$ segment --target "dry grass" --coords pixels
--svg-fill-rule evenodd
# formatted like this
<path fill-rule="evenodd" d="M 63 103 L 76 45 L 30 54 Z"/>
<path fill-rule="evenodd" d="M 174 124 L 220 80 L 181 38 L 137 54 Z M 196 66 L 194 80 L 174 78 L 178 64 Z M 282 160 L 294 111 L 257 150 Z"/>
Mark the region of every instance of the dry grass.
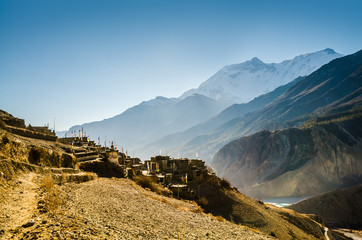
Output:
<path fill-rule="evenodd" d="M 225 219 L 221 216 L 214 216 L 215 219 L 221 222 L 225 222 L 227 220 Z"/>
<path fill-rule="evenodd" d="M 151 191 L 152 189 L 153 188 L 155 183 L 156 183 L 152 178 L 145 176 L 141 175 L 143 176 L 135 176 L 133 179 L 137 184 L 144 188 L 149 188 Z"/>
<path fill-rule="evenodd" d="M 0 133 L 0 158 L 5 158 L 25 162 L 27 161 L 28 150 L 26 149 L 25 145 L 20 142 L 22 141 L 14 140 L 8 132 L 5 132 L 1 130 Z"/>
<path fill-rule="evenodd" d="M 59 174 L 53 174 L 53 178 L 55 181 L 55 183 L 61 185 L 69 182 L 73 182 L 80 183 L 90 181 L 98 178 L 97 174 L 89 172 L 85 172 L 73 173 L 68 173 L 62 172 Z"/>
<path fill-rule="evenodd" d="M 144 187 L 144 186 L 148 186 L 153 187 L 154 180 L 150 179 L 145 179 L 144 177 L 146 176 L 136 176 L 138 177 L 134 177 L 134 184 L 136 184 L 140 186 L 149 191 L 152 191 L 158 194 L 154 194 L 150 192 L 144 192 L 145 196 L 146 196 L 152 199 L 165 203 L 174 207 L 180 210 L 185 211 L 197 213 L 203 213 L 204 211 L 195 201 L 181 200 L 177 200 L 172 197 L 172 193 L 170 190 L 166 189 L 165 190 L 170 192 L 170 195 L 168 196 L 163 195 L 156 192 L 152 190 L 148 187 Z M 162 186 L 156 183 L 157 187 L 157 188 L 162 187 Z"/>
<path fill-rule="evenodd" d="M 203 196 L 204 197 L 200 197 L 198 201 L 198 205 L 199 204 L 202 206 L 207 206 L 208 204 L 208 199 L 207 198 Z"/>
<path fill-rule="evenodd" d="M 60 176 L 60 184 L 63 184 L 67 182 L 67 174 L 63 172 L 62 172 Z"/>
<path fill-rule="evenodd" d="M 165 188 L 161 185 L 156 182 L 156 181 L 149 177 L 141 175 L 142 176 L 135 176 L 133 179 L 137 184 L 146 189 L 148 189 L 147 188 L 156 193 L 160 195 L 167 196 L 172 196 L 172 192 L 168 189 Z"/>
<path fill-rule="evenodd" d="M 195 209 L 190 210 L 195 213 L 203 213 L 204 211 L 204 209 L 199 205 L 195 203 L 195 205 L 198 207 Z"/>
<path fill-rule="evenodd" d="M 55 215 L 62 202 L 60 195 L 60 191 L 55 184 L 51 176 L 52 175 L 46 175 L 43 180 L 42 183 L 42 188 L 43 188 L 45 192 L 44 203 L 45 207 L 49 213 Z"/>

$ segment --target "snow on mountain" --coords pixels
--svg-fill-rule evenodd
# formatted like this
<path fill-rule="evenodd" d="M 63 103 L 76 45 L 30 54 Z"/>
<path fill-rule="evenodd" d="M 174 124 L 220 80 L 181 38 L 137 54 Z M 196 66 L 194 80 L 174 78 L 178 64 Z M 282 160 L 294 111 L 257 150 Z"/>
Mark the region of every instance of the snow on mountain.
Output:
<path fill-rule="evenodd" d="M 300 76 L 306 76 L 332 60 L 344 56 L 328 48 L 323 50 L 298 56 L 293 59 L 284 61 L 280 63 L 265 63 L 256 57 L 248 61 L 238 64 L 228 65 L 224 67 L 211 77 L 200 85 L 197 89 L 192 89 L 184 93 L 180 98 L 184 98 L 193 94 L 198 93 L 223 102 L 232 103 L 240 103 L 247 102 L 258 96 L 269 92 L 282 85 L 286 84 Z"/>

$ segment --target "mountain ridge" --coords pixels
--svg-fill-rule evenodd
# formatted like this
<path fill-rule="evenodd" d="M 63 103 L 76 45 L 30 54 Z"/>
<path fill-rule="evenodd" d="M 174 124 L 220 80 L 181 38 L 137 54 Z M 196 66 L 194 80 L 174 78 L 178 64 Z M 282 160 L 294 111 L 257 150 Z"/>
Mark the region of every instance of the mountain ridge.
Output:
<path fill-rule="evenodd" d="M 279 63 L 265 63 L 256 57 L 242 63 L 227 65 L 220 70 L 204 82 L 196 89 L 191 89 L 180 96 L 181 99 L 195 93 L 199 93 L 204 95 L 224 102 L 243 103 L 250 101 L 255 97 L 271 91 L 279 86 L 284 85 L 298 77 L 308 75 L 330 61 L 343 55 L 337 53 L 332 49 L 326 48 L 326 49 L 311 53 L 300 55 L 292 59 L 283 61 Z"/>
<path fill-rule="evenodd" d="M 237 119 L 230 125 L 226 125 L 222 131 L 237 132 L 252 133 L 250 135 L 231 142 L 220 149 L 211 163 L 221 176 L 226 176 L 236 185 L 242 188 L 244 192 L 252 196 L 265 197 L 276 197 L 314 195 L 350 184 L 355 184 L 362 180 L 362 172 L 358 171 L 362 154 L 360 150 L 362 135 L 362 130 L 360 129 L 362 98 L 362 50 L 348 56 L 331 61 L 287 90 L 283 95 L 264 108 L 250 114 L 242 119 Z M 266 165 L 251 167 L 251 163 L 270 164 L 271 168 Z M 313 181 L 313 186 L 307 186 L 302 182 L 308 180 Z M 315 173 L 316 169 L 324 169 L 320 174 Z M 257 179 L 252 179 L 253 176 L 261 176 Z M 300 126 L 304 122 L 304 126 L 297 128 L 291 128 Z M 226 137 L 225 133 L 218 138 Z M 257 173 L 252 174 L 253 171 L 262 171 Z M 295 166 L 290 165 L 294 160 Z M 293 119 L 300 118 L 299 122 Z M 300 117 L 306 117 L 303 121 Z M 278 189 L 277 193 L 272 189 Z"/>

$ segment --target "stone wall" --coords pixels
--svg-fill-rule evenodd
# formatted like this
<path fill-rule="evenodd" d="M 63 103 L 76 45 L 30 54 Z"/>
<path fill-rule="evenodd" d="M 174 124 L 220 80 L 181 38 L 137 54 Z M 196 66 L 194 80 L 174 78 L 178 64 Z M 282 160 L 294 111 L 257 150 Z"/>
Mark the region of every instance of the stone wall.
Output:
<path fill-rule="evenodd" d="M 4 128 L 5 130 L 14 134 L 15 134 L 26 137 L 38 139 L 50 141 L 56 141 L 57 139 L 57 137 L 52 135 L 48 135 L 43 133 L 33 131 L 22 128 L 10 126 L 5 126 Z"/>

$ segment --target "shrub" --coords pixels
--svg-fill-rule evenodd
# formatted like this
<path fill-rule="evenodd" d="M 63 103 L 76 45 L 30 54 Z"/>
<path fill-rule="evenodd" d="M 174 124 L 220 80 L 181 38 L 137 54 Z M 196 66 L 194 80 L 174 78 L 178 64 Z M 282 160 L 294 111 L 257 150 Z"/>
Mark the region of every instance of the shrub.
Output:
<path fill-rule="evenodd" d="M 172 194 L 172 192 L 168 189 L 164 188 L 163 186 L 159 184 L 152 178 L 146 176 L 140 175 L 142 176 L 135 176 L 133 179 L 137 184 L 146 189 L 148 189 L 147 188 L 156 193 L 165 196 L 171 196 Z"/>
<path fill-rule="evenodd" d="M 60 174 L 58 173 L 51 175 L 55 185 L 56 184 L 61 185 L 70 182 L 81 183 L 93 180 L 97 178 L 98 177 L 97 174 L 89 172 L 69 173 L 63 172 L 66 170 L 62 170 Z"/>
<path fill-rule="evenodd" d="M 204 211 L 204 209 L 198 205 L 197 204 L 197 208 L 195 209 L 190 210 L 195 213 L 203 213 Z"/>
<path fill-rule="evenodd" d="M 206 197 L 202 197 L 198 200 L 198 204 L 202 206 L 203 207 L 207 206 L 208 204 L 208 199 Z"/>
<path fill-rule="evenodd" d="M 223 178 L 223 180 L 222 178 L 220 182 L 220 186 L 222 189 L 226 189 L 228 190 L 232 189 L 231 185 L 229 181 Z"/>
<path fill-rule="evenodd" d="M 145 176 L 141 175 L 143 176 L 135 176 L 133 179 L 137 184 L 144 188 L 147 188 L 152 189 L 153 185 L 156 183 L 152 178 Z"/>

